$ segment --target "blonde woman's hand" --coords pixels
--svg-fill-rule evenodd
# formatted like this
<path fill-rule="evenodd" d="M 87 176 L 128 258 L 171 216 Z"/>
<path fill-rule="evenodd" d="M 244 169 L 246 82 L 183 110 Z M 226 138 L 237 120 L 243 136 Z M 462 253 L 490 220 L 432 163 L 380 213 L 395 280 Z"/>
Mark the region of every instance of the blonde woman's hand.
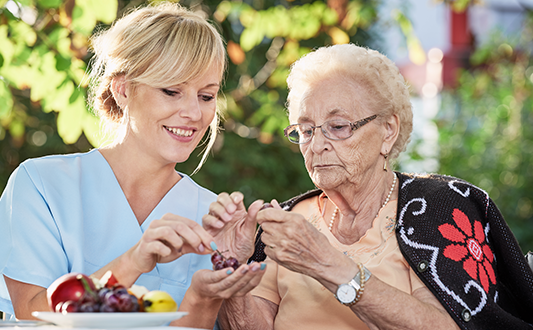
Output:
<path fill-rule="evenodd" d="M 234 297 L 239 297 L 243 296 L 249 292 L 259 284 L 266 270 L 266 263 L 254 263 L 242 265 L 236 270 L 229 268 L 215 271 L 205 270 L 198 270 L 193 276 L 190 289 L 196 296 L 205 299 L 228 299 Z"/>
<path fill-rule="evenodd" d="M 131 261 L 142 274 L 150 271 L 155 267 L 156 263 L 165 263 L 173 261 L 187 253 L 208 254 L 212 252 L 210 245 L 214 238 L 200 225 L 194 221 L 174 214 L 167 213 L 160 219 L 152 221 L 147 229 L 142 236 L 138 243 L 133 246 L 129 251 Z"/>

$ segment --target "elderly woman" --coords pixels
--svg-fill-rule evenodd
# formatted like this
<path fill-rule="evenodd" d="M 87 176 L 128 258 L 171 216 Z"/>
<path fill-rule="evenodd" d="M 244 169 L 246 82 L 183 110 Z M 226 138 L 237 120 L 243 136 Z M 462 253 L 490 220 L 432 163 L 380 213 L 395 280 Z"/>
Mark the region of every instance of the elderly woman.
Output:
<path fill-rule="evenodd" d="M 337 45 L 316 50 L 294 64 L 288 79 L 289 90 L 288 105 L 290 124 L 285 130 L 286 138 L 300 146 L 308 173 L 318 189 L 292 199 L 282 205 L 257 212 L 257 204 L 251 205 L 246 215 L 240 193 L 220 194 L 217 201 L 210 206 L 210 215 L 204 217 L 204 225 L 213 232 L 225 226 L 248 226 L 256 220 L 261 226 L 253 259 L 261 261 L 266 253 L 267 270 L 258 287 L 246 295 L 225 300 L 219 313 L 220 327 L 225 329 L 532 329 L 533 318 L 533 276 L 513 236 L 496 207 L 484 191 L 462 180 L 438 175 L 409 175 L 392 171 L 390 163 L 405 147 L 412 129 L 412 115 L 409 93 L 403 78 L 393 63 L 380 53 L 353 45 Z M 243 258 L 252 254 L 250 246 L 241 246 L 233 252 Z"/>

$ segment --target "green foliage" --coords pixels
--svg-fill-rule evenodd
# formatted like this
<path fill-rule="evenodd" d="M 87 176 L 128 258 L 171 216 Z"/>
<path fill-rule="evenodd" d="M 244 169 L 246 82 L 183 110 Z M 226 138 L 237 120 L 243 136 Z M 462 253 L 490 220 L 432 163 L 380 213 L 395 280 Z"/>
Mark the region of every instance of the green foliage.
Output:
<path fill-rule="evenodd" d="M 486 191 L 496 203 L 519 241 L 524 251 L 533 250 L 533 175 L 531 164 L 533 160 L 533 85 L 533 65 L 531 52 L 533 36 L 533 20 L 530 16 L 525 24 L 520 39 L 510 40 L 500 35 L 494 35 L 492 41 L 475 52 L 471 59 L 474 69 L 461 73 L 459 88 L 454 92 L 446 95 L 438 122 L 440 137 L 441 172 L 468 180 Z"/>

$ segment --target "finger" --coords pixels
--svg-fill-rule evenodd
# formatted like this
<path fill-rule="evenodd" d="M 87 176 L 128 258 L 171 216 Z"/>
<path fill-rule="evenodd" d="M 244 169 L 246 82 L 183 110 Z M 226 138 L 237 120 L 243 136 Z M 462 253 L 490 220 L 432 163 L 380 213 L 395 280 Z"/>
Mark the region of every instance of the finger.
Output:
<path fill-rule="evenodd" d="M 234 213 L 237 209 L 237 206 L 243 205 L 242 206 L 244 207 L 243 203 L 244 197 L 244 195 L 240 192 L 238 191 L 231 193 L 230 197 L 233 202 L 233 205 L 236 206 L 236 208 L 235 209 L 231 208 L 227 210 L 231 213 Z M 228 205 L 229 208 L 232 205 Z"/>
<path fill-rule="evenodd" d="M 202 218 L 202 226 L 214 236 L 216 236 L 219 232 L 224 226 L 225 223 L 215 216 L 210 214 L 204 214 Z"/>
<path fill-rule="evenodd" d="M 174 229 L 184 242 L 183 246 L 190 248 L 184 252 L 187 253 L 192 252 L 200 254 L 207 254 L 211 252 L 210 244 L 213 242 L 213 237 L 206 232 L 204 228 L 195 222 L 189 219 L 184 219 L 184 221 L 180 223 L 173 224 Z"/>
<path fill-rule="evenodd" d="M 183 244 L 183 240 L 177 233 L 169 224 L 172 225 L 173 221 L 158 219 L 159 220 L 154 220 L 144 234 L 142 240 L 148 244 L 155 241 L 159 241 L 170 248 L 174 248 L 180 250 Z"/>
<path fill-rule="evenodd" d="M 272 199 L 271 204 L 274 208 L 278 209 L 282 209 L 282 208 L 276 199 Z"/>
<path fill-rule="evenodd" d="M 146 242 L 140 246 L 139 250 L 141 250 L 143 254 L 150 255 L 155 255 L 163 257 L 165 257 L 171 254 L 172 253 L 172 249 L 168 246 L 162 242 L 160 241 L 155 240 L 155 241 Z"/>
<path fill-rule="evenodd" d="M 219 220 L 227 221 L 231 220 L 231 217 L 227 211 L 226 206 L 223 201 L 218 201 L 213 203 L 212 203 L 209 208 L 209 212 L 208 214 L 218 219 Z M 227 201 L 231 201 L 228 195 L 227 200 Z"/>
<path fill-rule="evenodd" d="M 217 201 L 218 205 L 212 205 L 213 207 L 212 209 L 210 205 L 210 211 L 214 212 L 213 216 L 214 215 L 218 216 L 221 220 L 226 221 L 231 221 L 233 218 L 233 214 L 239 209 L 244 209 L 243 198 L 242 193 L 238 192 L 234 192 L 231 196 L 226 193 L 222 193 L 217 197 Z M 235 200 L 240 201 L 235 204 Z"/>
<path fill-rule="evenodd" d="M 266 263 L 253 263 L 249 265 L 243 265 L 237 269 L 234 273 L 220 283 L 223 289 L 222 288 L 223 295 L 228 297 L 235 296 L 241 296 L 252 290 L 254 288 L 260 283 L 261 279 L 264 274 L 266 270 Z"/>
<path fill-rule="evenodd" d="M 287 212 L 281 209 L 273 208 L 268 208 L 260 211 L 257 215 L 257 221 L 261 226 L 264 223 L 270 222 L 279 223 L 287 221 L 290 217 L 294 215 L 294 213 Z"/>
<path fill-rule="evenodd" d="M 213 236 L 214 235 L 218 234 L 218 230 L 224 228 L 225 222 L 221 220 L 220 214 L 225 213 L 225 207 L 217 201 L 210 204 L 209 208 L 209 212 L 202 217 L 202 224 L 205 229 L 212 231 Z"/>
<path fill-rule="evenodd" d="M 195 222 L 194 221 L 191 228 L 200 240 L 200 244 L 192 246 L 197 248 L 197 253 L 202 254 L 206 254 L 210 253 L 215 250 L 216 250 L 216 245 L 214 242 L 214 238 L 201 226 Z"/>
<path fill-rule="evenodd" d="M 251 237 L 251 236 L 255 234 L 257 226 L 257 220 L 256 218 L 259 211 L 262 208 L 263 204 L 263 200 L 256 200 L 250 205 L 248 209 L 248 213 L 244 224 L 244 228 L 243 228 L 248 235 L 246 235 Z"/>
<path fill-rule="evenodd" d="M 154 233 L 158 234 L 160 240 L 165 241 L 178 251 L 180 251 L 183 247 L 188 248 L 184 253 L 196 252 L 194 253 L 204 254 L 208 253 L 207 248 L 213 240 L 212 236 L 207 233 L 200 225 L 193 220 L 172 214 L 165 214 L 161 220 L 157 221 L 157 227 Z"/>

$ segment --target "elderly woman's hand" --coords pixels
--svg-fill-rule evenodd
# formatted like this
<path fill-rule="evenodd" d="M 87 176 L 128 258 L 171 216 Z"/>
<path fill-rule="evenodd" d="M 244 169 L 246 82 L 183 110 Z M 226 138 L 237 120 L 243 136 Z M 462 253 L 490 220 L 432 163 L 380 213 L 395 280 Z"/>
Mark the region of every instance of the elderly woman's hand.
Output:
<path fill-rule="evenodd" d="M 243 202 L 243 194 L 239 192 L 233 192 L 231 195 L 224 193 L 219 194 L 216 202 L 211 203 L 208 214 L 204 215 L 203 219 L 203 225 L 207 232 L 214 236 L 215 241 L 220 251 L 228 251 L 226 256 L 233 256 L 241 263 L 245 263 L 253 253 L 254 247 L 254 240 L 257 224 L 255 218 L 264 201 L 258 200 L 251 204 L 247 212 Z"/>
<path fill-rule="evenodd" d="M 345 256 L 331 245 L 325 235 L 321 233 L 300 214 L 283 211 L 278 209 L 271 208 L 260 211 L 257 216 L 257 220 L 263 230 L 261 239 L 266 246 L 265 251 L 266 255 L 279 264 L 293 271 L 313 277 L 318 280 L 328 280 L 328 276 L 324 273 L 336 266 L 343 267 L 347 266 L 352 267 L 353 263 L 349 258 Z"/>

